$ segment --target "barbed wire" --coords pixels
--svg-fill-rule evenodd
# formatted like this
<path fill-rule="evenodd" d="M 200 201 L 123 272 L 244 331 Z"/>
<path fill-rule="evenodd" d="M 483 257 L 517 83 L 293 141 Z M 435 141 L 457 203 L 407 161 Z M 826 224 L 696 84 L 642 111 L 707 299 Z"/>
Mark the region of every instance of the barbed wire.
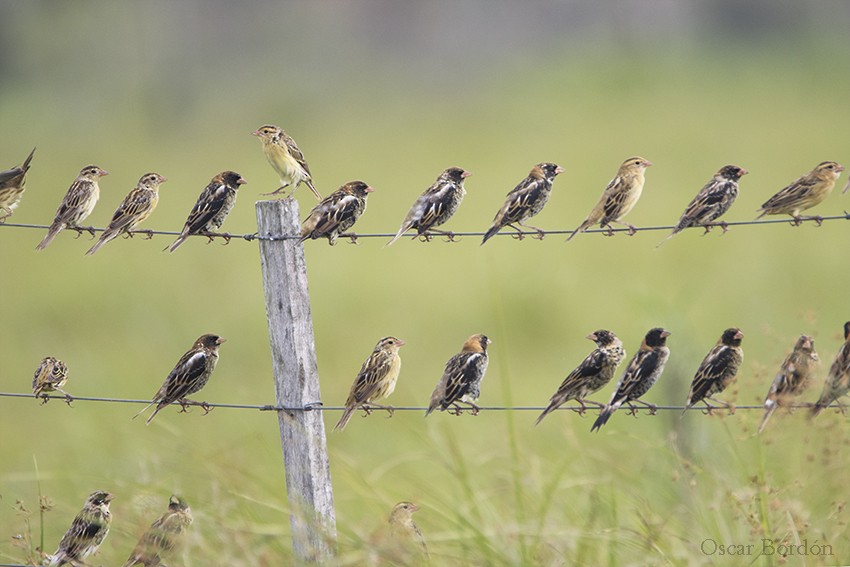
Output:
<path fill-rule="evenodd" d="M 250 404 L 208 403 L 192 401 L 185 405 L 213 408 L 247 409 L 265 412 L 282 411 L 288 412 L 333 411 L 345 411 L 345 406 L 326 406 L 320 401 L 312 402 L 299 406 L 280 406 L 273 404 L 254 405 Z M 69 404 L 77 401 L 128 404 L 152 404 L 150 399 L 132 399 L 97 397 L 71 396 L 70 402 L 66 396 L 57 394 L 44 394 L 38 396 L 37 400 L 54 399 L 64 401 Z M 639 411 L 695 411 L 707 412 L 708 407 L 699 403 L 692 406 L 674 405 L 658 405 L 650 404 L 638 407 Z M 522 411 L 541 412 L 548 406 L 477 406 L 478 411 Z M 397 411 L 425 412 L 428 408 L 424 406 L 388 406 L 367 404 L 371 412 L 387 411 L 391 413 Z M 711 411 L 726 411 L 732 413 L 738 410 L 764 410 L 764 405 L 740 405 L 730 404 L 730 407 L 712 406 Z M 583 408 L 579 405 L 561 405 L 557 411 L 572 411 L 578 413 L 588 413 L 596 407 L 592 404 Z M 35 395 L 27 393 L 0 392 L 0 397 L 23 398 L 35 399 Z M 788 409 L 807 409 L 813 407 L 812 403 L 800 402 L 781 406 Z M 842 409 L 840 404 L 834 402 L 827 408 Z M 180 403 L 175 401 L 171 405 L 180 407 Z M 623 407 L 626 413 L 630 411 L 628 407 Z M 464 406 L 463 411 L 470 411 Z"/>
<path fill-rule="evenodd" d="M 790 218 L 760 219 L 754 220 L 716 222 L 684 229 L 702 229 L 706 231 L 718 227 L 722 230 L 737 226 L 788 224 L 796 226 L 806 223 L 813 223 L 818 226 L 825 222 L 837 220 L 850 220 L 850 212 L 844 211 L 843 215 L 801 217 L 797 220 Z M 191 236 L 213 239 L 223 239 L 227 244 L 230 240 L 253 241 L 278 241 L 300 239 L 299 235 L 260 235 L 256 232 L 243 234 L 225 233 L 196 234 Z M 456 242 L 459 237 L 483 237 L 487 231 L 451 231 L 426 233 L 427 237 L 408 231 L 403 237 L 428 241 L 441 237 L 450 242 Z M 611 236 L 617 233 L 625 233 L 632 235 L 639 232 L 660 231 L 672 231 L 676 225 L 654 225 L 645 227 L 591 228 L 583 231 L 590 234 L 596 233 Z M 576 229 L 553 229 L 540 231 L 530 230 L 518 231 L 502 230 L 494 236 L 509 236 L 515 238 L 530 237 L 536 239 L 541 239 L 546 236 L 571 235 Z M 349 239 L 353 242 L 362 238 L 394 238 L 397 232 L 378 232 L 374 233 L 341 233 L 340 238 Z M 141 235 L 150 240 L 154 235 L 179 236 L 180 231 L 150 230 L 130 230 L 129 235 Z M 0 227 L 48 230 L 50 225 L 10 223 L 0 223 Z M 80 234 L 87 232 L 93 235 L 106 229 L 96 227 L 68 228 Z"/>

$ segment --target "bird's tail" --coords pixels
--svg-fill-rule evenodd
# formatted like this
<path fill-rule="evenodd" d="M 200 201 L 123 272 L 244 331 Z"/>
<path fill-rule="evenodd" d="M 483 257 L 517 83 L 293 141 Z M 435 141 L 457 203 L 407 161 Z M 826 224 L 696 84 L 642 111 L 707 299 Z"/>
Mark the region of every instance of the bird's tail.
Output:
<path fill-rule="evenodd" d="M 674 228 L 670 235 L 669 235 L 656 245 L 656 248 L 660 247 L 663 244 L 681 231 L 683 229 L 681 229 L 677 227 L 675 228 Z"/>
<path fill-rule="evenodd" d="M 809 418 L 812 419 L 824 410 L 831 402 L 831 400 L 825 399 L 822 396 L 812 407 L 809 414 Z"/>
<path fill-rule="evenodd" d="M 567 242 L 571 240 L 575 235 L 586 230 L 592 223 L 589 222 L 589 219 L 586 219 L 578 228 L 573 231 L 571 235 L 567 238 Z"/>
<path fill-rule="evenodd" d="M 495 235 L 500 229 L 501 228 L 498 224 L 494 224 L 494 225 L 490 227 L 483 237 L 482 241 L 482 245 L 489 239 Z"/>
<path fill-rule="evenodd" d="M 65 226 L 65 223 L 58 223 L 54 222 L 49 228 L 47 234 L 41 242 L 37 245 L 36 250 L 39 251 L 45 249 Z"/>
<path fill-rule="evenodd" d="M 613 413 L 618 409 L 621 404 L 621 402 L 618 403 L 610 404 L 606 406 L 601 410 L 600 414 L 594 423 L 591 429 L 591 432 L 598 430 L 607 423 Z"/>
<path fill-rule="evenodd" d="M 132 419 L 135 419 L 140 415 L 150 408 L 155 402 L 156 401 L 152 401 L 136 414 L 134 415 Z"/>
<path fill-rule="evenodd" d="M 535 425 L 536 427 L 546 416 L 557 408 L 559 404 L 554 401 L 552 401 L 543 411 L 536 420 Z"/>
<path fill-rule="evenodd" d="M 36 150 L 35 146 L 29 155 L 23 163 L 21 167 L 22 171 L 27 172 L 29 168 L 30 163 L 33 157 Z"/>
<path fill-rule="evenodd" d="M 315 187 L 311 179 L 308 179 L 305 181 L 309 188 L 317 199 L 317 200 L 321 201 L 322 200 L 322 196 L 321 195 Z"/>
<path fill-rule="evenodd" d="M 765 401 L 765 413 L 761 422 L 758 429 L 758 433 L 761 434 L 765 427 L 768 421 L 772 415 L 776 410 L 778 406 L 776 402 L 771 400 Z"/>
<path fill-rule="evenodd" d="M 349 406 L 345 408 L 345 409 L 341 417 L 335 426 L 333 431 L 342 431 L 346 426 L 350 420 L 357 406 Z"/>
<path fill-rule="evenodd" d="M 108 232 L 104 232 L 99 239 L 84 255 L 92 255 L 98 251 L 102 246 L 112 239 L 112 237 L 108 236 Z"/>
<path fill-rule="evenodd" d="M 763 217 L 767 214 L 768 214 L 768 210 L 764 208 L 762 208 L 756 211 L 762 213 L 760 214 L 756 217 L 756 221 L 757 220 Z M 846 187 L 845 190 L 846 192 Z"/>
<path fill-rule="evenodd" d="M 397 233 L 385 246 L 390 246 L 400 238 L 411 226 L 406 223 L 404 223 L 401 227 Z"/>
<path fill-rule="evenodd" d="M 188 237 L 188 233 L 184 232 L 168 247 L 162 251 L 168 250 L 170 253 L 175 251 L 179 246 L 183 244 Z"/>

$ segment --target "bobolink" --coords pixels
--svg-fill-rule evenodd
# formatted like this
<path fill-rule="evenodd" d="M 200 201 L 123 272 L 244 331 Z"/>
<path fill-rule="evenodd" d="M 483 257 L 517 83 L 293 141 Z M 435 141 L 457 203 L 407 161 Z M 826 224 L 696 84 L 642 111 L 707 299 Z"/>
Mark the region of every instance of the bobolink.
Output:
<path fill-rule="evenodd" d="M 323 200 L 313 208 L 303 223 L 301 235 L 301 241 L 309 239 L 327 238 L 330 245 L 334 245 L 338 237 L 354 225 L 366 208 L 368 195 L 374 189 L 361 181 L 351 181 L 342 186 Z"/>
<path fill-rule="evenodd" d="M 372 407 L 384 408 L 384 406 L 376 406 L 373 402 L 388 397 L 394 391 L 401 367 L 401 360 L 398 349 L 406 343 L 402 340 L 391 336 L 380 339 L 371 354 L 363 364 L 352 386 L 345 404 L 345 409 L 334 430 L 343 430 L 359 406 L 369 413 Z"/>
<path fill-rule="evenodd" d="M 725 390 L 734 380 L 743 361 L 743 351 L 741 345 L 744 334 L 737 328 L 729 328 L 724 331 L 718 341 L 702 361 L 696 372 L 692 382 L 686 406 L 687 409 L 701 401 L 707 406 L 709 413 L 714 407 L 707 400 L 712 400 L 725 406 L 730 407 L 728 403 L 713 399 L 713 396 Z"/>
<path fill-rule="evenodd" d="M 764 403 L 765 413 L 757 432 L 762 432 L 772 414 L 781 406 L 789 405 L 792 397 L 798 396 L 808 387 L 811 376 L 817 367 L 820 359 L 814 348 L 814 341 L 811 336 L 801 335 L 797 341 L 792 351 L 785 359 L 771 386 Z"/>
<path fill-rule="evenodd" d="M 231 171 L 225 171 L 214 176 L 210 182 L 201 193 L 191 211 L 178 238 L 167 248 L 171 252 L 175 251 L 190 235 L 210 233 L 220 228 L 227 216 L 235 205 L 238 190 L 240 186 L 247 183 L 238 173 Z"/>
<path fill-rule="evenodd" d="M 813 170 L 782 189 L 763 204 L 759 210 L 759 218 L 769 214 L 789 214 L 793 219 L 793 225 L 799 225 L 802 221 L 801 212 L 817 205 L 827 198 L 832 191 L 840 174 L 846 168 L 835 161 L 825 161 L 816 166 Z M 821 217 L 813 217 L 817 221 Z"/>
<path fill-rule="evenodd" d="M 100 196 L 99 179 L 109 173 L 94 165 L 90 165 L 83 168 L 64 196 L 46 236 L 37 246 L 36 250 L 42 250 L 48 246 L 60 231 L 65 228 L 80 229 L 79 224 L 91 214 Z"/>
<path fill-rule="evenodd" d="M 292 186 L 291 196 L 301 182 L 306 183 L 317 199 L 322 200 L 321 195 L 314 186 L 311 173 L 303 154 L 292 137 L 279 127 L 272 125 L 264 125 L 252 133 L 259 138 L 263 146 L 263 151 L 269 163 L 280 177 L 282 186 L 267 195 L 279 194 L 287 186 Z"/>
<path fill-rule="evenodd" d="M 49 392 L 58 391 L 66 395 L 66 402 L 70 402 L 73 399 L 71 395 L 62 389 L 68 378 L 68 370 L 66 364 L 60 360 L 52 356 L 48 356 L 43 359 L 34 374 L 32 385 L 33 394 L 36 398 L 43 396 L 43 403 L 47 403 L 49 399 L 47 395 Z"/>
<path fill-rule="evenodd" d="M 186 501 L 176 495 L 172 495 L 169 500 L 168 510 L 152 524 L 141 537 L 125 563 L 124 567 L 139 565 L 146 567 L 158 567 L 163 565 L 162 560 L 173 553 L 176 549 L 182 545 L 187 530 L 193 521 L 191 510 Z"/>
<path fill-rule="evenodd" d="M 21 200 L 25 190 L 26 176 L 36 148 L 34 148 L 21 166 L 15 167 L 4 171 L 0 171 L 0 223 L 4 222 L 11 216 Z"/>
<path fill-rule="evenodd" d="M 476 403 L 480 395 L 480 385 L 488 365 L 488 357 L 487 348 L 492 342 L 488 337 L 482 334 L 475 334 L 468 338 L 462 348 L 461 352 L 452 357 L 447 363 L 443 374 L 431 396 L 429 406 L 425 414 L 427 416 L 436 409 L 443 411 L 453 405 L 455 409 L 455 413 L 459 415 L 462 410 L 460 403 L 465 403 L 471 407 L 473 415 L 477 414 L 479 409 Z"/>
<path fill-rule="evenodd" d="M 158 203 L 159 196 L 158 192 L 160 184 L 166 181 L 165 177 L 153 172 L 144 175 L 140 178 L 136 186 L 125 198 L 116 210 L 108 226 L 95 244 L 85 254 L 92 255 L 106 243 L 122 234 L 129 234 L 154 211 Z"/>
<path fill-rule="evenodd" d="M 89 495 L 82 509 L 74 519 L 71 526 L 61 539 L 58 549 L 51 558 L 50 567 L 58 567 L 64 565 L 70 565 L 74 567 L 81 565 L 86 565 L 85 559 L 96 552 L 108 534 L 112 519 L 109 507 L 113 497 L 109 492 L 97 491 Z"/>
<path fill-rule="evenodd" d="M 850 392 L 850 321 L 844 323 L 844 342 L 839 349 L 830 368 L 828 376 L 825 382 L 822 394 L 811 410 L 811 417 L 814 417 L 833 402 Z M 839 404 L 840 409 L 844 412 L 844 408 Z"/>

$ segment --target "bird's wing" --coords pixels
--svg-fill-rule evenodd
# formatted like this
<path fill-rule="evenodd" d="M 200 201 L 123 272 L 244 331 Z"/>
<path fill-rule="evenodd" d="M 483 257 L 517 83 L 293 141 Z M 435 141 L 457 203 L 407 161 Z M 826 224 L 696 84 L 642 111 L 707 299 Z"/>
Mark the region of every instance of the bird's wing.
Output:
<path fill-rule="evenodd" d="M 225 204 L 229 188 L 223 183 L 211 183 L 205 187 L 191 211 L 185 223 L 184 232 L 188 229 L 188 233 L 195 233 L 203 229 L 207 224 Z"/>
<path fill-rule="evenodd" d="M 323 233 L 330 232 L 340 224 L 340 222 L 353 213 L 359 207 L 359 199 L 352 195 L 347 194 L 334 199 L 321 208 L 320 218 L 314 230 L 316 232 Z"/>
<path fill-rule="evenodd" d="M 204 350 L 191 350 L 183 355 L 166 379 L 158 396 L 159 399 L 169 403 L 184 397 L 189 394 L 196 379 L 204 373 L 206 369 L 208 356 Z"/>
<path fill-rule="evenodd" d="M 443 380 L 446 385 L 442 403 L 446 405 L 458 400 L 465 394 L 465 390 L 477 377 L 477 366 L 479 361 L 484 355 L 481 353 L 462 353 L 452 358 L 446 367 Z"/>

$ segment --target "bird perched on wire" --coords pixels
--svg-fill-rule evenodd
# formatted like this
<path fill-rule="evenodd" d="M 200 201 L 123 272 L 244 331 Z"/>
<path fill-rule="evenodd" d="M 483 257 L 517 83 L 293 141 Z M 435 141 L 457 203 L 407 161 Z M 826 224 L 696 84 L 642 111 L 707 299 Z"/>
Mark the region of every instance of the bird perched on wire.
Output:
<path fill-rule="evenodd" d="M 394 391 L 401 367 L 401 359 L 398 351 L 406 342 L 391 336 L 380 339 L 371 354 L 363 364 L 352 386 L 345 404 L 345 409 L 334 430 L 343 430 L 356 410 L 360 408 L 364 409 L 368 415 L 374 407 L 392 410 L 387 406 L 378 406 L 372 402 L 389 397 Z"/>
<path fill-rule="evenodd" d="M 382 565 L 422 565 L 428 563 L 430 558 L 422 532 L 413 520 L 413 515 L 420 507 L 411 502 L 399 502 L 393 508 L 386 523 L 371 534 L 368 541 L 368 555 L 365 564 L 373 566 Z"/>
<path fill-rule="evenodd" d="M 812 406 L 810 417 L 814 417 L 833 402 L 838 400 L 843 396 L 850 392 L 850 321 L 844 323 L 844 342 L 839 349 L 831 366 L 821 395 L 817 402 Z M 844 412 L 844 408 L 839 402 L 839 408 Z"/>
<path fill-rule="evenodd" d="M 709 413 L 715 407 L 710 404 L 708 400 L 712 400 L 730 409 L 730 404 L 714 399 L 713 396 L 725 390 L 734 380 L 743 361 L 742 339 L 744 335 L 739 328 L 729 328 L 724 331 L 718 341 L 708 353 L 701 363 L 694 375 L 686 405 L 686 410 L 701 401 L 707 406 Z"/>
<path fill-rule="evenodd" d="M 26 176 L 30 166 L 30 163 L 34 155 L 35 149 L 34 147 L 30 154 L 24 161 L 22 165 L 6 170 L 0 172 L 0 223 L 5 222 L 11 216 L 21 200 L 25 190 Z"/>
<path fill-rule="evenodd" d="M 645 169 L 653 164 L 642 157 L 629 157 L 621 164 L 615 177 L 610 181 L 596 204 L 588 216 L 567 240 L 571 240 L 577 233 L 585 231 L 598 222 L 601 228 L 608 228 L 607 236 L 613 235 L 611 224 L 620 224 L 628 227 L 630 236 L 636 232 L 636 228 L 628 223 L 621 222 L 622 218 L 632 210 L 640 198 L 645 182 Z"/>
<path fill-rule="evenodd" d="M 816 166 L 813 170 L 782 189 L 763 204 L 759 210 L 759 218 L 769 214 L 789 214 L 793 219 L 793 223 L 796 227 L 801 224 L 803 218 L 800 213 L 817 205 L 826 199 L 832 191 L 840 174 L 846 168 L 835 161 L 825 161 Z M 821 223 L 821 217 L 809 217 Z"/>
<path fill-rule="evenodd" d="M 166 182 L 166 178 L 156 173 L 152 172 L 144 175 L 140 178 L 136 186 L 124 199 L 114 213 L 108 226 L 101 235 L 98 241 L 87 251 L 85 255 L 91 255 L 98 251 L 104 244 L 122 234 L 132 235 L 132 230 L 150 216 L 157 206 L 159 197 L 158 189 L 161 183 Z"/>
<path fill-rule="evenodd" d="M 215 175 L 199 196 L 189 215 L 179 236 L 167 249 L 172 253 L 191 235 L 197 234 L 206 235 L 220 228 L 227 216 L 235 205 L 238 188 L 248 182 L 239 174 L 232 171 L 225 171 Z"/>
<path fill-rule="evenodd" d="M 207 383 L 219 359 L 219 347 L 226 339 L 214 334 L 206 334 L 199 337 L 192 346 L 179 360 L 149 404 L 138 413 L 134 418 L 144 412 L 152 405 L 156 404 L 156 408 L 145 423 L 149 424 L 161 409 L 176 401 L 182 406 L 182 411 L 186 411 L 186 406 L 192 402 L 186 397 L 201 390 Z M 200 405 L 209 413 L 209 409 L 203 401 Z"/>
<path fill-rule="evenodd" d="M 86 500 L 82 509 L 74 519 L 71 526 L 61 539 L 57 550 L 51 557 L 50 567 L 58 567 L 64 565 L 70 565 L 74 567 L 88 564 L 84 560 L 94 554 L 107 536 L 111 525 L 112 518 L 109 506 L 113 497 L 110 493 L 103 491 L 97 491 L 90 494 Z"/>
<path fill-rule="evenodd" d="M 34 374 L 32 385 L 33 394 L 37 398 L 42 395 L 44 404 L 49 400 L 47 393 L 55 391 L 62 392 L 66 398 L 66 403 L 70 403 L 73 399 L 71 395 L 62 389 L 68 379 L 68 370 L 66 364 L 62 361 L 52 356 L 48 356 L 43 359 Z"/>
<path fill-rule="evenodd" d="M 282 186 L 267 195 L 278 194 L 288 186 L 292 186 L 291 196 L 301 182 L 305 183 L 319 201 L 323 198 L 314 186 L 311 173 L 303 154 L 292 137 L 279 127 L 272 125 L 264 125 L 252 133 L 259 138 L 263 146 L 263 151 L 269 163 L 279 175 Z"/>
<path fill-rule="evenodd" d="M 361 181 L 350 181 L 325 198 L 313 208 L 302 224 L 301 241 L 309 239 L 327 238 L 330 245 L 334 245 L 338 237 L 354 225 L 366 208 L 368 194 L 373 192 L 373 188 Z"/>
<path fill-rule="evenodd" d="M 796 342 L 792 351 L 785 359 L 770 388 L 764 403 L 765 412 L 757 432 L 762 432 L 772 414 L 781 406 L 789 405 L 792 397 L 799 396 L 808 386 L 812 375 L 819 364 L 819 357 L 815 350 L 813 337 L 806 335 L 801 335 Z"/>
<path fill-rule="evenodd" d="M 183 498 L 173 495 L 169 499 L 168 510 L 153 523 L 141 537 L 125 563 L 124 567 L 139 565 L 146 567 L 158 567 L 163 565 L 162 560 L 176 551 L 183 543 L 187 529 L 193 523 L 193 517 L 189 506 Z"/>
<path fill-rule="evenodd" d="M 560 173 L 564 171 L 561 167 L 553 163 L 543 162 L 534 166 L 527 177 L 508 193 L 505 202 L 494 218 L 492 226 L 486 232 L 482 240 L 482 245 L 503 227 L 507 226 L 517 231 L 517 238 L 522 239 L 523 235 L 522 231 L 518 226 L 537 231 L 541 239 L 546 233 L 541 229 L 524 224 L 524 221 L 537 214 L 541 211 L 549 199 L 554 179 Z"/>
<path fill-rule="evenodd" d="M 410 229 L 416 229 L 417 236 L 423 236 L 427 241 L 432 233 L 447 234 L 450 240 L 454 237 L 451 233 L 434 228 L 445 223 L 458 209 L 466 193 L 463 180 L 471 174 L 459 167 L 450 167 L 442 172 L 431 186 L 423 192 L 410 209 L 395 237 L 388 242 L 387 246 L 391 245 Z"/>
<path fill-rule="evenodd" d="M 476 403 L 480 395 L 480 385 L 488 365 L 488 357 L 487 348 L 492 342 L 488 337 L 482 334 L 476 334 L 469 337 L 463 345 L 461 352 L 452 357 L 447 363 L 443 374 L 431 396 L 429 406 L 425 413 L 426 417 L 437 408 L 444 411 L 451 406 L 455 407 L 454 414 L 459 415 L 463 409 L 459 403 L 470 405 L 473 416 L 477 414 L 479 409 Z"/>
<path fill-rule="evenodd" d="M 535 425 L 539 424 L 547 415 L 568 401 L 574 399 L 581 405 L 579 413 L 583 414 L 586 408 L 586 402 L 592 403 L 602 407 L 603 404 L 585 400 L 586 397 L 598 391 L 606 385 L 612 378 L 616 369 L 622 361 L 626 354 L 620 339 L 611 331 L 600 329 L 585 337 L 598 345 L 564 380 L 550 400 L 549 404 L 537 419 Z"/>
<path fill-rule="evenodd" d="M 666 340 L 670 332 L 662 328 L 652 328 L 645 336 L 639 349 L 633 357 L 624 373 L 619 380 L 616 389 L 609 402 L 602 410 L 593 425 L 591 431 L 599 430 L 610 418 L 613 413 L 624 403 L 630 406 L 633 414 L 635 409 L 631 402 L 641 402 L 653 411 L 655 407 L 639 400 L 657 381 L 661 375 L 669 357 L 669 349 L 666 345 Z"/>
<path fill-rule="evenodd" d="M 698 193 L 686 208 L 670 235 L 660 242 L 656 247 L 662 244 L 686 228 L 700 226 L 708 233 L 712 227 L 711 223 L 727 212 L 734 202 L 738 195 L 738 183 L 741 177 L 749 173 L 744 169 L 733 165 L 725 165 L 713 177 Z M 726 232 L 726 227 L 724 223 L 720 223 L 721 229 Z"/>
<path fill-rule="evenodd" d="M 83 168 L 66 193 L 58 209 L 46 236 L 37 246 L 36 250 L 42 250 L 48 246 L 60 231 L 67 227 L 76 230 L 88 230 L 94 235 L 93 228 L 82 229 L 79 224 L 91 214 L 100 196 L 99 179 L 109 173 L 95 165 L 90 165 Z"/>

